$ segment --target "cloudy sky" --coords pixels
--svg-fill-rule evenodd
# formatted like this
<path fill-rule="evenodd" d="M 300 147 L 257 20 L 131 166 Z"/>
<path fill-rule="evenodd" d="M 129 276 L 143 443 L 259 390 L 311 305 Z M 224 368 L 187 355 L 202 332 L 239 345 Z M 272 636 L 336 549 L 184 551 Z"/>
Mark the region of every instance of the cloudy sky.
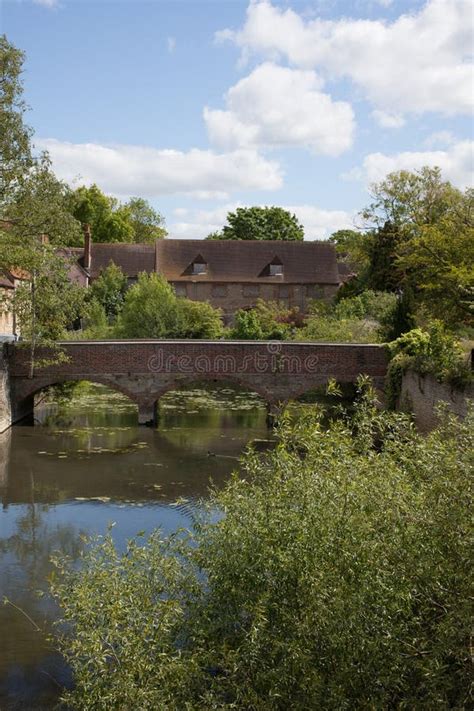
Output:
<path fill-rule="evenodd" d="M 27 120 L 34 129 L 36 147 L 50 151 L 56 173 L 73 184 L 96 182 L 104 191 L 122 198 L 133 195 L 146 196 L 165 217 L 171 237 L 199 238 L 223 226 L 228 210 L 240 205 L 282 205 L 296 213 L 305 226 L 307 239 L 324 238 L 336 229 L 357 224 L 356 214 L 369 200 L 368 186 L 393 170 L 439 164 L 446 177 L 461 188 L 469 184 L 473 170 L 472 111 L 473 98 L 472 51 L 473 7 L 471 0 L 252 0 L 0 0 L 0 30 L 26 53 L 25 96 L 31 108 Z"/>

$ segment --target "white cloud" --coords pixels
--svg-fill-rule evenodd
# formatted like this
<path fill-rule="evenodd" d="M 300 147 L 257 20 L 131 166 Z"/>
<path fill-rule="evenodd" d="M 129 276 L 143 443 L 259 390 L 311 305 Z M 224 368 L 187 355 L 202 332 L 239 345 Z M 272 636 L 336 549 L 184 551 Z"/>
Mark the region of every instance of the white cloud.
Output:
<path fill-rule="evenodd" d="M 173 238 L 194 239 L 205 238 L 209 233 L 220 230 L 226 222 L 227 213 L 243 206 L 240 202 L 222 205 L 212 210 L 189 210 L 185 208 L 178 208 L 174 211 L 175 221 L 169 221 L 168 226 L 169 236 Z M 282 206 L 296 215 L 305 228 L 305 240 L 324 239 L 338 229 L 354 227 L 353 216 L 346 212 L 335 210 L 326 210 L 310 205 Z"/>
<path fill-rule="evenodd" d="M 404 117 L 398 114 L 393 114 L 380 110 L 374 110 L 371 114 L 375 121 L 381 126 L 385 128 L 398 128 L 402 127 L 405 123 Z"/>
<path fill-rule="evenodd" d="M 437 147 L 441 148 L 445 148 L 451 145 L 456 142 L 456 140 L 452 132 L 447 130 L 443 130 L 432 133 L 423 141 L 424 145 L 429 148 L 433 148 Z"/>
<path fill-rule="evenodd" d="M 449 180 L 458 187 L 463 188 L 472 185 L 473 179 L 474 157 L 474 141 L 457 141 L 445 150 L 402 152 L 395 154 L 372 153 L 365 157 L 362 169 L 356 169 L 342 177 L 353 179 L 361 179 L 369 183 L 377 182 L 385 178 L 388 173 L 400 170 L 417 170 L 424 166 L 437 166 L 441 168 L 443 177 Z"/>
<path fill-rule="evenodd" d="M 269 58 L 284 57 L 295 67 L 324 70 L 330 78 L 349 77 L 376 107 L 392 113 L 436 111 L 447 115 L 470 112 L 473 104 L 472 77 L 472 0 L 428 0 L 420 10 L 401 15 L 393 22 L 344 18 L 336 20 L 306 19 L 293 10 L 273 6 L 269 0 L 252 0 L 248 6 L 246 20 L 242 29 L 238 31 L 225 30 L 216 34 L 217 40 L 231 40 L 242 49 L 244 56 L 254 52 Z"/>
<path fill-rule="evenodd" d="M 34 4 L 40 5 L 47 8 L 52 8 L 58 5 L 59 1 L 60 0 L 33 0 Z"/>
<path fill-rule="evenodd" d="M 354 129 L 354 115 L 349 103 L 341 101 L 333 101 L 329 95 L 320 91 L 322 84 L 321 80 L 314 71 L 290 69 L 266 61 L 228 90 L 225 96 L 226 111 L 204 108 L 204 116 L 211 142 L 225 149 L 246 146 L 270 147 L 275 146 L 299 146 L 308 148 L 314 152 L 330 155 L 338 155 L 352 145 Z"/>
<path fill-rule="evenodd" d="M 169 53 L 173 53 L 176 47 L 176 38 L 171 36 L 167 37 L 167 48 Z"/>
<path fill-rule="evenodd" d="M 162 195 L 185 193 L 202 199 L 215 198 L 224 199 L 230 192 L 242 189 L 253 189 L 272 190 L 280 188 L 282 184 L 282 176 L 278 163 L 267 160 L 251 149 L 242 149 L 224 153 L 218 153 L 208 150 L 193 149 L 185 152 L 130 145 L 103 145 L 91 143 L 77 144 L 50 139 L 36 140 L 37 147 L 50 153 L 54 169 L 58 176 L 70 182 L 79 177 L 86 185 L 95 182 L 105 191 L 118 196 L 140 195 L 150 198 Z"/>

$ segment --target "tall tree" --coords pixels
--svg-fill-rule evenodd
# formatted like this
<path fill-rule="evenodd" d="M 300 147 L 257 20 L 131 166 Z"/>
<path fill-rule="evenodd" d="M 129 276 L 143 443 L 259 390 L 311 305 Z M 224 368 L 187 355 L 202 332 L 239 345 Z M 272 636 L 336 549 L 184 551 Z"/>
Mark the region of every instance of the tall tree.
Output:
<path fill-rule="evenodd" d="M 53 175 L 48 155 L 33 157 L 30 144 L 31 130 L 22 123 L 25 107 L 22 97 L 21 73 L 24 55 L 2 36 L 0 46 L 2 131 L 0 141 L 1 148 L 0 187 L 0 215 L 3 221 L 0 227 L 0 270 L 17 270 L 23 278 L 23 284 L 16 290 L 10 305 L 15 309 L 21 334 L 30 349 L 30 375 L 36 364 L 37 345 L 53 343 L 77 316 L 83 296 L 81 290 L 72 285 L 68 277 L 68 265 L 65 253 L 57 250 L 64 244 L 75 240 L 80 232 L 80 225 L 71 215 L 68 209 L 69 188 Z"/>
<path fill-rule="evenodd" d="M 154 210 L 147 200 L 137 197 L 133 197 L 122 207 L 128 213 L 130 222 L 134 231 L 134 242 L 141 243 L 149 243 L 167 236 L 164 218 L 158 211 Z"/>
<path fill-rule="evenodd" d="M 279 240 L 298 241 L 304 239 L 304 229 L 295 215 L 280 207 L 254 207 L 237 208 L 235 212 L 229 212 L 227 216 L 227 223 L 220 232 L 209 234 L 208 239 L 257 240 Z"/>
<path fill-rule="evenodd" d="M 148 201 L 142 198 L 133 197 L 127 203 L 121 204 L 115 197 L 105 195 L 97 185 L 93 183 L 91 187 L 81 186 L 74 191 L 71 201 L 71 214 L 81 222 L 90 224 L 94 241 L 101 242 L 121 242 L 134 243 L 152 242 L 165 236 L 164 219 L 160 214 L 152 208 Z"/>
<path fill-rule="evenodd" d="M 30 140 L 33 131 L 24 123 L 23 118 L 27 107 L 23 99 L 23 91 L 21 76 L 24 54 L 10 43 L 5 35 L 0 35 L 0 191 L 0 217 L 5 217 L 5 209 L 12 200 L 19 182 L 23 179 L 32 163 Z"/>

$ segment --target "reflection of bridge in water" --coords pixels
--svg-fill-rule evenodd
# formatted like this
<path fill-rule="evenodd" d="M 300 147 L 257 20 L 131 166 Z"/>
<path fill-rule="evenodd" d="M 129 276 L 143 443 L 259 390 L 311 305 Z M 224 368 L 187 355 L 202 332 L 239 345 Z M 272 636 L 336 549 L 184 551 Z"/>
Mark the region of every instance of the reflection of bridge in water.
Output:
<path fill-rule="evenodd" d="M 256 392 L 265 400 L 270 415 L 282 404 L 326 383 L 331 377 L 341 383 L 354 383 L 360 374 L 371 376 L 376 389 L 382 389 L 388 360 L 384 347 L 379 345 L 249 341 L 149 340 L 122 341 L 97 341 L 65 342 L 61 344 L 67 357 L 67 361 L 37 369 L 33 377 L 29 377 L 28 350 L 17 346 L 9 346 L 7 359 L 9 370 L 13 421 L 17 420 L 33 412 L 35 394 L 49 386 L 69 381 L 84 380 L 101 383 L 126 395 L 138 405 L 139 423 L 156 422 L 157 403 L 162 395 L 168 391 L 197 382 L 229 382 Z M 36 353 L 38 360 L 48 360 L 48 350 Z"/>

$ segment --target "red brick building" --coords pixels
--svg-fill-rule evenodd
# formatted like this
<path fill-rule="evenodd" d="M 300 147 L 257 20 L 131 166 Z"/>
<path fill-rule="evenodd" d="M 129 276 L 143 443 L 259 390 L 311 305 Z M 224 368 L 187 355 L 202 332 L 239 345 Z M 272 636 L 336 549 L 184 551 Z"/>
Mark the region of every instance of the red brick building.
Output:
<path fill-rule="evenodd" d="M 252 307 L 259 298 L 269 301 L 276 301 L 287 307 L 297 307 L 304 312 L 310 299 L 332 299 L 341 283 L 334 246 L 327 242 L 182 240 L 170 239 L 160 240 L 153 244 L 93 243 L 87 233 L 84 249 L 78 259 L 78 268 L 84 275 L 86 282 L 96 279 L 111 261 L 121 268 L 131 284 L 137 279 L 140 272 L 158 272 L 174 287 L 177 295 L 200 301 L 208 301 L 214 306 L 222 309 L 226 320 L 230 320 L 237 309 Z"/>

